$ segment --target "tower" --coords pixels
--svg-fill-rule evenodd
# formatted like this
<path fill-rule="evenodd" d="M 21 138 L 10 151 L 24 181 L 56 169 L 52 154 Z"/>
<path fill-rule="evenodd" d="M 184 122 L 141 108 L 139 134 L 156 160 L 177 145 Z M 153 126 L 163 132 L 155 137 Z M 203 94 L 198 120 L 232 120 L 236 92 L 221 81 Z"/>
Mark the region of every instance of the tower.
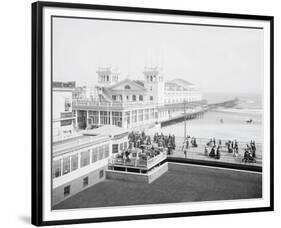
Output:
<path fill-rule="evenodd" d="M 164 104 L 164 79 L 163 74 L 159 68 L 157 67 L 145 67 L 144 72 L 144 86 L 147 90 L 147 101 L 158 103 L 159 105 Z"/>
<path fill-rule="evenodd" d="M 118 82 L 119 77 L 119 73 L 116 68 L 114 70 L 110 67 L 99 67 L 96 73 L 98 74 L 98 82 L 100 87 L 108 87 Z"/>

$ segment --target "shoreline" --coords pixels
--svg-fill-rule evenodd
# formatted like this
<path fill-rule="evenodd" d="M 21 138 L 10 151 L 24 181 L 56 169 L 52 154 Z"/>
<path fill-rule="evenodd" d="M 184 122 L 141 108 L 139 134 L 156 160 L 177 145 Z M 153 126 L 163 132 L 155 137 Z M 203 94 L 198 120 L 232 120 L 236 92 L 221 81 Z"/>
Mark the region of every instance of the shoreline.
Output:
<path fill-rule="evenodd" d="M 262 115 L 250 116 L 254 121 L 253 123 L 249 124 L 245 123 L 247 119 L 244 114 L 230 112 L 226 112 L 210 111 L 205 114 L 203 118 L 191 120 L 187 121 L 187 135 L 190 135 L 192 137 L 209 139 L 214 137 L 217 139 L 228 140 L 232 140 L 236 139 L 242 142 L 249 142 L 250 140 L 254 140 L 258 143 L 263 143 L 263 131 L 262 118 L 261 120 Z M 166 135 L 170 134 L 173 135 L 173 134 L 177 137 L 184 137 L 184 122 L 180 122 L 175 124 L 163 127 L 155 126 L 147 130 L 148 134 L 152 135 L 157 132 Z M 223 118 L 223 123 L 219 122 Z"/>

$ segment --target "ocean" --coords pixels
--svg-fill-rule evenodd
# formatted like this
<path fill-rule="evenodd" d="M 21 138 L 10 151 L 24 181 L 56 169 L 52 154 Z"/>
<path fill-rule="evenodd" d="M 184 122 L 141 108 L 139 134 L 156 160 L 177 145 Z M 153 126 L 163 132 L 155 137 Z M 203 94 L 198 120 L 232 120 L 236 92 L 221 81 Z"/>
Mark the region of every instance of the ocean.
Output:
<path fill-rule="evenodd" d="M 252 94 L 216 94 L 205 94 L 205 98 L 209 103 L 213 103 L 232 99 L 236 97 L 240 100 L 237 106 L 230 108 L 219 108 L 204 114 L 203 118 L 190 120 L 187 123 L 187 134 L 192 137 L 209 139 L 215 137 L 216 139 L 229 140 L 236 140 L 247 143 L 254 139 L 258 143 L 263 143 L 263 108 L 262 97 L 258 95 Z M 184 123 L 182 122 L 177 124 L 157 129 L 152 130 L 152 132 L 163 132 L 163 134 L 173 134 L 178 137 L 184 137 Z M 252 123 L 248 123 L 246 122 L 251 119 Z"/>

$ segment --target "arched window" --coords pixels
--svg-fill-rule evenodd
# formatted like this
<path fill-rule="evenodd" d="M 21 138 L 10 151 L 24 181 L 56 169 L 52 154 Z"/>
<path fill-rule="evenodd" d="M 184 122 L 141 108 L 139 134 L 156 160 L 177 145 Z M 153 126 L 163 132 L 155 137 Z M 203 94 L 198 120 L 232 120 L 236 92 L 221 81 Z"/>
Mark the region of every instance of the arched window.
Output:
<path fill-rule="evenodd" d="M 131 89 L 131 88 L 128 84 L 127 86 L 126 84 L 125 89 Z"/>
<path fill-rule="evenodd" d="M 136 101 L 136 95 L 133 95 L 132 98 L 133 101 Z"/>
<path fill-rule="evenodd" d="M 143 95 L 139 95 L 139 101 L 143 101 Z"/>

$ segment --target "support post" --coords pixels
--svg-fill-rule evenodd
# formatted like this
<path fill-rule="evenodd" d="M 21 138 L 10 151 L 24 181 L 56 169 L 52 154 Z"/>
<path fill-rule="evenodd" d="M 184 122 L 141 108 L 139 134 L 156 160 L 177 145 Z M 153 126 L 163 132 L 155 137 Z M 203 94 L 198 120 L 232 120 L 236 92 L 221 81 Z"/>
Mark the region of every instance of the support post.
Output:
<path fill-rule="evenodd" d="M 184 139 L 186 139 L 186 102 L 184 99 Z"/>

